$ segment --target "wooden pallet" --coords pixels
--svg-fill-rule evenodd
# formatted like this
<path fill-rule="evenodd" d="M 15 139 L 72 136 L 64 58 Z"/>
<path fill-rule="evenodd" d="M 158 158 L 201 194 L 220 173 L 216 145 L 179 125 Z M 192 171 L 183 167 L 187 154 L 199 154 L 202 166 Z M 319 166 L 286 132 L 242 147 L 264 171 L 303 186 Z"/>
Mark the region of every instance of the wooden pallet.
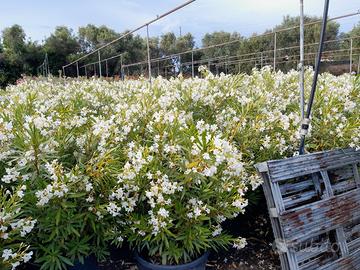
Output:
<path fill-rule="evenodd" d="M 281 160 L 275 160 L 257 164 L 256 167 L 264 182 L 263 186 L 275 239 L 275 244 L 279 253 L 282 269 L 288 270 L 343 269 L 360 269 L 360 179 L 359 175 L 360 163 L 360 152 L 353 149 L 341 149 L 303 155 Z"/>

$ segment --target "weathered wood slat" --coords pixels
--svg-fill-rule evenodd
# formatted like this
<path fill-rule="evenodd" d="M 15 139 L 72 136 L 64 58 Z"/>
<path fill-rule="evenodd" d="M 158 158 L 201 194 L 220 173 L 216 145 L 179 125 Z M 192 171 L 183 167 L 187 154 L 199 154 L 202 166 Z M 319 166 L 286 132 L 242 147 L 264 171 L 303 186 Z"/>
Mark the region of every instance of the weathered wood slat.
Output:
<path fill-rule="evenodd" d="M 355 179 L 350 179 L 338 183 L 334 185 L 332 185 L 334 193 L 337 194 L 346 192 L 357 188 L 357 186 L 354 180 Z"/>
<path fill-rule="evenodd" d="M 343 224 L 360 217 L 360 190 L 354 190 L 349 192 L 317 202 L 291 210 L 280 213 L 279 219 L 284 231 L 284 238 L 292 242 L 298 242 L 306 239 L 305 236 L 310 237 L 314 235 L 326 232 L 335 228 Z"/>
<path fill-rule="evenodd" d="M 350 226 L 345 226 L 344 229 L 345 235 L 348 241 L 352 237 L 354 237 L 354 235 L 360 238 L 360 220 L 357 220 L 356 223 L 356 225 Z"/>
<path fill-rule="evenodd" d="M 281 184 L 280 187 L 281 194 L 284 196 L 289 194 L 301 192 L 301 191 L 306 190 L 313 187 L 313 182 L 310 178 L 309 180 L 305 180 L 300 182 L 290 183 Z"/>
<path fill-rule="evenodd" d="M 348 248 L 350 253 L 352 252 L 360 249 L 360 238 L 356 238 L 358 239 L 353 240 L 348 243 Z"/>
<path fill-rule="evenodd" d="M 270 178 L 273 182 L 280 181 L 297 177 L 317 172 L 321 170 L 328 170 L 355 163 L 360 159 L 360 151 L 356 151 L 353 149 L 347 149 L 343 150 L 339 150 L 315 153 L 302 156 L 299 156 L 281 160 L 267 161 Z"/>
<path fill-rule="evenodd" d="M 290 209 L 294 207 L 297 207 L 307 202 L 308 203 L 313 201 L 317 199 L 318 197 L 317 193 L 313 190 L 309 191 L 307 191 L 303 193 L 299 194 L 297 194 L 284 198 L 284 205 L 286 210 Z"/>
<path fill-rule="evenodd" d="M 318 268 L 318 270 L 360 270 L 360 250 L 356 250 L 358 251 L 354 252 L 347 256 L 339 258 L 339 259 L 329 264 L 327 264 Z"/>
<path fill-rule="evenodd" d="M 352 165 L 343 167 L 333 170 L 328 170 L 329 177 L 331 181 L 332 184 L 351 178 L 354 178 L 354 174 L 353 172 Z"/>
<path fill-rule="evenodd" d="M 331 246 L 330 240 L 328 239 L 324 239 L 323 241 L 316 243 L 310 242 L 307 247 L 303 242 L 300 246 L 304 245 L 306 247 L 303 249 L 301 249 L 296 253 L 297 259 L 300 264 L 312 258 L 318 257 L 320 255 L 330 250 Z"/>
<path fill-rule="evenodd" d="M 311 260 L 307 262 L 300 265 L 299 269 L 304 270 L 317 270 L 319 267 L 320 266 L 325 264 L 329 262 L 332 262 L 332 258 L 328 258 L 330 257 L 325 254 L 322 254 L 321 256 L 314 258 Z"/>

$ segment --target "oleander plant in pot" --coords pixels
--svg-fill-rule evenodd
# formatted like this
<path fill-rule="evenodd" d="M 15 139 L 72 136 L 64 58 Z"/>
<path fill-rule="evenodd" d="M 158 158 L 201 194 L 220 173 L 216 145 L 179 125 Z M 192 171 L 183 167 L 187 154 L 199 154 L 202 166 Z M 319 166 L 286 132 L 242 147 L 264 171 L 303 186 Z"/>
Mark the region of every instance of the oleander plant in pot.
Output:
<path fill-rule="evenodd" d="M 255 177 L 249 177 L 241 160 L 241 154 L 234 143 L 214 124 L 210 124 L 203 120 L 195 120 L 192 115 L 174 109 L 156 111 L 145 127 L 146 132 L 126 145 L 114 149 L 113 153 L 121 157 L 122 169 L 117 173 L 118 183 L 109 198 L 107 209 L 110 214 L 122 221 L 117 230 L 113 230 L 115 239 L 120 234 L 125 236 L 130 244 L 135 249 L 137 262 L 140 269 L 172 269 L 204 269 L 208 251 L 226 248 L 232 245 L 237 248 L 245 247 L 246 240 L 242 238 L 235 238 L 223 231 L 221 226 L 224 221 L 243 213 L 248 201 L 245 197 L 252 180 L 255 184 Z"/>

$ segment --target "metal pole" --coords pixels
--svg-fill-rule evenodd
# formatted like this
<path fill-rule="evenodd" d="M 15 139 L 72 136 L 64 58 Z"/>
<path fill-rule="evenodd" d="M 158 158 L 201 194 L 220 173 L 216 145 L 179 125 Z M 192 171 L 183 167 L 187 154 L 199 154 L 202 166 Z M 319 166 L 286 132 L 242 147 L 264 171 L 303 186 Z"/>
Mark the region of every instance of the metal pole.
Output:
<path fill-rule="evenodd" d="M 65 67 L 64 66 L 62 67 L 63 73 L 63 77 L 67 76 L 65 74 Z"/>
<path fill-rule="evenodd" d="M 108 60 L 106 60 L 105 63 L 106 73 L 106 77 L 108 77 Z"/>
<path fill-rule="evenodd" d="M 99 76 L 101 79 L 102 75 L 101 62 L 101 60 L 100 49 L 98 52 L 98 57 L 99 71 Z"/>
<path fill-rule="evenodd" d="M 151 61 L 150 54 L 149 37 L 149 28 L 147 23 L 146 27 L 147 35 L 147 50 L 148 66 L 148 73 L 150 85 L 150 87 L 152 82 L 151 77 Z"/>
<path fill-rule="evenodd" d="M 300 68 L 299 76 L 300 100 L 300 105 L 301 117 L 303 120 L 304 116 L 304 89 L 304 9 L 303 0 L 300 0 L 300 57 L 299 70 Z"/>
<path fill-rule="evenodd" d="M 48 76 L 50 72 L 49 71 L 48 55 L 47 53 L 45 54 L 46 66 L 45 65 L 47 75 Z"/>
<path fill-rule="evenodd" d="M 79 67 L 78 62 L 76 62 L 77 76 L 79 79 Z"/>
<path fill-rule="evenodd" d="M 87 66 L 85 66 L 85 76 L 87 79 Z"/>
<path fill-rule="evenodd" d="M 318 51 L 316 59 L 316 63 L 314 71 L 314 75 L 310 94 L 309 101 L 307 107 L 306 114 L 303 121 L 302 120 L 301 131 L 301 138 L 299 150 L 299 155 L 303 155 L 305 151 L 305 141 L 306 135 L 308 132 L 310 121 L 310 117 L 315 95 L 317 85 L 317 81 L 320 68 L 322 54 L 324 42 L 326 31 L 327 20 L 329 4 L 329 0 L 325 0 L 324 9 L 322 20 L 322 24 Z"/>
<path fill-rule="evenodd" d="M 350 39 L 350 61 L 349 61 L 350 63 L 349 72 L 352 73 L 352 61 L 353 47 L 353 39 Z"/>
<path fill-rule="evenodd" d="M 273 70 L 276 71 L 276 58 L 277 42 L 277 35 L 275 31 L 274 34 L 274 46 L 273 61 Z"/>
<path fill-rule="evenodd" d="M 194 53 L 192 50 L 191 55 L 191 59 L 192 73 L 192 78 L 194 78 Z"/>
<path fill-rule="evenodd" d="M 120 66 L 121 80 L 124 80 L 124 76 L 123 61 L 123 55 L 121 55 L 120 58 Z"/>

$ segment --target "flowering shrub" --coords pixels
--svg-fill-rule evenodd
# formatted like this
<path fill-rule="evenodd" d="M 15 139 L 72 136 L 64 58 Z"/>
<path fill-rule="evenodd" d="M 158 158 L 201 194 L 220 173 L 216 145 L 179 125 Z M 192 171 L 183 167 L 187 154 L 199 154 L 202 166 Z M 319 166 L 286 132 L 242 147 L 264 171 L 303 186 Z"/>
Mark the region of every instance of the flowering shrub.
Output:
<path fill-rule="evenodd" d="M 23 244 L 25 249 L 30 243 L 37 261 L 46 269 L 54 268 L 62 269 L 92 253 L 103 259 L 107 254 L 106 247 L 109 242 L 120 245 L 126 239 L 135 247 L 160 263 L 188 262 L 208 249 L 219 249 L 231 244 L 236 248 L 242 248 L 247 242 L 242 238 L 235 239 L 222 230 L 221 224 L 243 212 L 248 202 L 247 194 L 262 183 L 254 173 L 253 164 L 265 160 L 292 156 L 298 150 L 300 118 L 299 114 L 298 73 L 294 71 L 284 74 L 280 72 L 274 73 L 267 67 L 247 75 L 225 75 L 215 76 L 204 69 L 204 78 L 184 79 L 180 77 L 168 80 L 158 77 L 150 88 L 146 80 L 115 82 L 100 80 L 24 80 L 20 85 L 8 87 L 0 96 L 0 186 L 18 190 L 23 198 L 25 213 L 37 220 L 34 230 Z M 344 75 L 337 77 L 324 73 L 319 78 L 319 90 L 315 99 L 313 119 L 307 142 L 308 152 L 341 147 L 360 148 L 360 88 L 356 85 L 354 76 Z M 306 91 L 309 92 L 313 71 L 306 70 Z M 6 258 L 12 257 L 7 250 Z"/>
<path fill-rule="evenodd" d="M 0 263 L 0 269 L 14 269 L 23 262 L 28 262 L 31 258 L 33 254 L 33 251 L 29 251 L 29 246 L 23 242 L 25 238 L 32 230 L 37 221 L 33 219 L 25 216 L 22 208 L 22 199 L 24 192 L 25 186 L 21 186 L 20 188 L 12 193 L 10 190 L 0 189 Z"/>

